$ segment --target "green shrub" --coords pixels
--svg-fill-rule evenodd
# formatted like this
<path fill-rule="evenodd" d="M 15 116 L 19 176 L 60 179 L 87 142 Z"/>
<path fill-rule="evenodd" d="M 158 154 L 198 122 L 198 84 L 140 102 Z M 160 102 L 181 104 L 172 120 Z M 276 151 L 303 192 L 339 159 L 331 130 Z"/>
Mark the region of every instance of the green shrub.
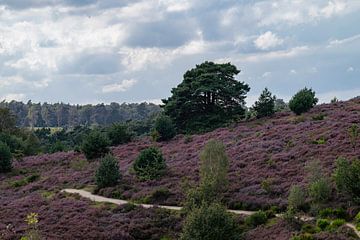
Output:
<path fill-rule="evenodd" d="M 360 211 L 355 217 L 355 222 L 360 224 Z"/>
<path fill-rule="evenodd" d="M 322 145 L 326 143 L 326 139 L 323 137 L 318 138 L 320 139 L 314 140 L 312 142 L 313 144 Z"/>
<path fill-rule="evenodd" d="M 140 152 L 139 156 L 135 159 L 135 161 L 133 165 L 133 168 L 135 172 L 139 179 L 144 180 L 148 180 L 155 179 L 159 177 L 163 174 L 166 169 L 166 164 L 160 149 L 155 147 L 150 147 Z"/>
<path fill-rule="evenodd" d="M 343 219 L 336 219 L 332 221 L 329 227 L 330 230 L 336 230 L 340 227 L 346 223 L 347 222 Z"/>
<path fill-rule="evenodd" d="M 268 219 L 266 213 L 263 211 L 257 211 L 257 212 L 247 217 L 246 216 L 245 223 L 246 225 L 254 228 L 262 224 L 264 224 L 266 223 Z"/>
<path fill-rule="evenodd" d="M 28 176 L 10 183 L 11 186 L 15 188 L 24 186 L 30 183 L 37 181 L 39 178 L 40 180 L 40 175 L 38 174 L 33 174 L 29 176 Z"/>
<path fill-rule="evenodd" d="M 239 239 L 240 231 L 235 220 L 230 213 L 228 213 L 224 207 L 217 203 L 214 203 L 210 205 L 204 204 L 199 208 L 197 208 L 190 212 L 186 219 L 183 227 L 183 231 L 181 235 L 181 240 L 224 240 L 222 239 L 232 240 Z"/>
<path fill-rule="evenodd" d="M 355 151 L 357 143 L 357 139 L 359 138 L 360 134 L 359 126 L 355 124 L 354 124 L 349 128 L 348 133 L 349 131 L 350 141 L 351 142 L 353 149 L 354 147 L 354 151 Z"/>
<path fill-rule="evenodd" d="M 359 203 L 360 203 L 360 183 L 359 185 L 360 179 L 360 160 L 357 159 L 352 161 L 352 163 L 348 162 L 347 160 L 343 158 L 339 158 L 336 162 L 336 167 L 334 175 L 334 177 L 336 184 L 338 190 L 348 195 L 354 202 Z"/>
<path fill-rule="evenodd" d="M 95 177 L 98 188 L 101 188 L 108 187 L 116 185 L 116 184 L 120 177 L 120 174 L 117 159 L 111 155 L 107 155 L 103 158 L 101 160 L 99 168 L 97 169 Z"/>
<path fill-rule="evenodd" d="M 338 218 L 342 219 L 346 219 L 348 216 L 346 212 L 343 208 L 338 208 L 334 209 L 330 208 L 326 208 L 319 211 L 319 216 L 322 218 L 329 218 L 334 219 Z"/>
<path fill-rule="evenodd" d="M 312 235 L 311 233 L 306 233 L 302 234 L 292 237 L 290 240 L 315 240 L 315 239 Z"/>
<path fill-rule="evenodd" d="M 318 227 L 322 230 L 324 231 L 325 230 L 329 227 L 331 223 L 330 220 L 324 219 L 318 219 L 316 225 L 317 223 L 317 227 Z"/>
<path fill-rule="evenodd" d="M 111 143 L 111 145 L 118 145 L 130 142 L 133 136 L 133 135 L 129 130 L 127 126 L 122 124 L 113 124 L 108 130 L 108 137 Z"/>
<path fill-rule="evenodd" d="M 228 179 L 227 178 L 229 162 L 228 157 L 226 154 L 225 147 L 223 143 L 219 141 L 214 140 L 210 140 L 205 146 L 200 155 L 200 190 L 202 193 L 204 198 L 203 200 L 207 202 L 212 202 L 216 200 L 221 200 L 222 195 L 226 188 L 228 183 Z"/>
<path fill-rule="evenodd" d="M 267 179 L 263 180 L 260 184 L 261 188 L 268 194 L 272 193 L 272 179 Z"/>
<path fill-rule="evenodd" d="M 49 152 L 52 153 L 65 151 L 66 150 L 66 146 L 60 141 L 56 141 L 55 143 L 51 145 Z"/>
<path fill-rule="evenodd" d="M 3 172 L 7 172 L 11 171 L 12 167 L 12 155 L 10 149 L 5 143 L 1 142 L 0 143 L 0 173 Z"/>
<path fill-rule="evenodd" d="M 310 89 L 304 88 L 295 94 L 289 102 L 289 107 L 295 114 L 299 115 L 310 110 L 313 106 L 315 106 L 318 101 L 318 100 L 315 96 L 315 92 Z"/>
<path fill-rule="evenodd" d="M 41 149 L 41 145 L 40 141 L 36 135 L 32 132 L 29 132 L 27 138 L 24 143 L 24 154 L 27 156 L 35 155 L 39 153 L 40 153 Z"/>
<path fill-rule="evenodd" d="M 320 113 L 320 114 L 312 116 L 312 120 L 316 121 L 320 121 L 325 119 L 326 115 L 322 113 Z"/>
<path fill-rule="evenodd" d="M 184 139 L 184 143 L 186 144 L 192 142 L 193 140 L 193 139 L 192 135 L 186 134 Z"/>
<path fill-rule="evenodd" d="M 156 120 L 154 129 L 159 133 L 159 137 L 155 140 L 160 141 L 167 141 L 171 139 L 176 135 L 175 126 L 172 121 L 170 117 L 166 115 L 160 115 Z"/>
<path fill-rule="evenodd" d="M 315 160 L 306 165 L 306 171 L 309 173 L 307 174 L 309 184 L 308 185 L 308 193 L 313 203 L 325 203 L 330 199 L 332 191 L 330 180 L 323 173 L 323 171 L 320 162 L 317 160 Z"/>
<path fill-rule="evenodd" d="M 325 203 L 330 199 L 332 191 L 331 186 L 328 180 L 324 178 L 322 178 L 312 183 L 311 182 L 308 188 L 309 195 L 313 202 L 320 203 Z"/>
<path fill-rule="evenodd" d="M 303 226 L 302 224 L 301 230 L 302 232 L 307 233 L 313 234 L 317 232 L 317 228 L 314 226 L 310 224 L 304 224 Z"/>
<path fill-rule="evenodd" d="M 290 188 L 290 190 L 288 198 L 288 206 L 293 209 L 295 210 L 299 210 L 305 203 L 305 197 L 306 197 L 303 189 L 299 186 L 295 185 Z"/>
<path fill-rule="evenodd" d="M 100 131 L 94 130 L 85 138 L 83 143 L 82 146 L 82 150 L 86 157 L 89 160 L 105 156 L 109 151 L 109 147 L 110 143 L 107 137 L 102 133 Z"/>
<path fill-rule="evenodd" d="M 85 169 L 88 165 L 89 164 L 87 160 L 85 159 L 81 159 L 78 158 L 74 159 L 74 160 L 70 162 L 70 168 L 74 169 L 76 171 L 81 171 Z"/>
<path fill-rule="evenodd" d="M 272 94 L 266 87 L 261 94 L 259 98 L 254 104 L 253 109 L 255 110 L 257 118 L 260 118 L 273 115 L 275 112 L 275 103 L 276 97 L 272 95 Z"/>

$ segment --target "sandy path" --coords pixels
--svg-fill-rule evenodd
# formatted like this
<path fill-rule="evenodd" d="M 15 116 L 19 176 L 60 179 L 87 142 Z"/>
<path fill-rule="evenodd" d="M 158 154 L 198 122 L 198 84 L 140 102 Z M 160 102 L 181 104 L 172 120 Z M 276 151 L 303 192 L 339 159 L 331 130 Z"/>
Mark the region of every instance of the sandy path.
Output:
<path fill-rule="evenodd" d="M 72 189 L 65 189 L 60 192 L 72 193 L 73 194 L 78 194 L 83 197 L 91 200 L 97 202 L 105 202 L 112 203 L 117 205 L 121 205 L 129 203 L 132 203 L 128 201 L 110 198 L 102 197 L 104 196 L 95 195 L 89 192 L 84 190 Z M 148 204 L 136 204 L 134 205 L 140 206 L 144 208 L 148 208 L 157 207 L 171 210 L 175 210 L 178 211 L 182 209 L 182 207 L 174 206 L 158 205 Z M 229 212 L 240 215 L 244 215 L 248 216 L 253 214 L 257 212 L 255 211 L 233 210 L 228 210 Z M 346 223 L 346 226 L 354 230 L 354 231 L 360 239 L 360 233 L 356 228 L 354 224 L 350 223 Z M 303 216 L 302 215 L 301 220 L 305 221 L 309 221 L 314 220 L 314 217 Z M 276 217 L 280 217 L 283 215 L 281 214 L 276 214 Z"/>

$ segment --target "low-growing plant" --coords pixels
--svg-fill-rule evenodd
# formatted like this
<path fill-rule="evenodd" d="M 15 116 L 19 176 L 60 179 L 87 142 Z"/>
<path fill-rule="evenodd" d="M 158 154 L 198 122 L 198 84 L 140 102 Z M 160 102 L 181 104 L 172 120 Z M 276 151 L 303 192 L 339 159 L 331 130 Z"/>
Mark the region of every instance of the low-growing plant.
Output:
<path fill-rule="evenodd" d="M 347 222 L 343 219 L 334 219 L 336 220 L 331 221 L 331 223 L 329 227 L 329 230 L 334 231 L 338 229 L 338 228 L 342 226 Z"/>
<path fill-rule="evenodd" d="M 290 188 L 288 199 L 288 206 L 293 209 L 296 210 L 298 210 L 304 206 L 305 202 L 305 198 L 306 198 L 304 190 L 299 186 L 295 185 Z"/>
<path fill-rule="evenodd" d="M 346 219 L 348 216 L 346 212 L 343 208 L 338 208 L 334 209 L 330 208 L 326 208 L 319 211 L 319 217 L 324 218 L 336 219 L 338 218 L 342 219 Z"/>
<path fill-rule="evenodd" d="M 214 203 L 209 205 L 203 204 L 200 208 L 196 208 L 191 211 L 186 218 L 183 228 L 183 231 L 180 238 L 182 240 L 220 240 L 224 239 L 231 240 L 239 239 L 241 232 L 235 220 L 231 214 L 227 212 L 224 207 L 217 203 Z"/>
<path fill-rule="evenodd" d="M 355 152 L 356 149 L 356 146 L 358 141 L 357 141 L 360 135 L 360 133 L 359 126 L 355 124 L 354 124 L 349 128 L 348 133 L 349 131 L 350 141 L 352 146 Z"/>
<path fill-rule="evenodd" d="M 117 159 L 111 155 L 107 155 L 103 158 L 101 160 L 99 168 L 97 169 L 95 177 L 98 188 L 110 187 L 116 185 L 117 181 L 119 180 L 121 175 L 120 174 Z"/>
<path fill-rule="evenodd" d="M 325 137 L 319 137 L 321 138 L 312 141 L 313 144 L 321 145 L 326 143 L 326 141 Z"/>
<path fill-rule="evenodd" d="M 326 178 L 322 178 L 318 180 L 309 184 L 308 189 L 308 191 L 309 195 L 313 202 L 318 203 L 323 203 L 327 202 L 330 198 L 331 197 L 332 189 L 329 180 L 326 179 Z"/>
<path fill-rule="evenodd" d="M 273 182 L 272 179 L 268 179 L 270 178 L 263 180 L 260 184 L 262 189 L 268 194 L 272 193 L 272 186 Z"/>
<path fill-rule="evenodd" d="M 316 223 L 317 227 L 318 227 L 323 231 L 327 229 L 330 225 L 331 224 L 330 220 L 326 219 L 318 219 Z"/>
<path fill-rule="evenodd" d="M 315 239 L 311 233 L 305 233 L 295 236 L 294 236 L 289 240 L 315 240 Z"/>
<path fill-rule="evenodd" d="M 188 134 L 186 134 L 184 138 L 184 142 L 185 144 L 189 143 L 193 141 L 193 139 L 192 135 Z"/>
<path fill-rule="evenodd" d="M 87 159 L 90 160 L 101 157 L 105 156 L 109 151 L 109 148 L 110 142 L 106 135 L 97 130 L 93 130 L 90 134 L 86 136 L 82 145 L 82 150 L 84 153 Z"/>
<path fill-rule="evenodd" d="M 257 212 L 245 218 L 245 224 L 250 227 L 254 228 L 258 226 L 266 223 L 268 219 L 267 214 L 263 211 L 257 211 Z"/>
<path fill-rule="evenodd" d="M 38 226 L 37 226 L 39 221 L 38 218 L 38 214 L 36 213 L 31 213 L 27 215 L 25 221 L 27 224 L 26 236 L 22 236 L 20 240 L 40 240 L 41 238 L 40 234 L 38 230 Z"/>
<path fill-rule="evenodd" d="M 11 171 L 12 167 L 12 155 L 10 149 L 5 143 L 1 142 L 0 143 L 0 173 L 3 172 L 7 172 Z"/>
<path fill-rule="evenodd" d="M 22 179 L 11 182 L 10 185 L 15 188 L 24 186 L 30 183 L 37 181 L 40 177 L 40 175 L 38 174 L 32 174 L 32 175 L 22 178 Z"/>
<path fill-rule="evenodd" d="M 312 120 L 316 121 L 320 121 L 325 119 L 326 115 L 327 114 L 322 113 L 312 116 Z"/>
<path fill-rule="evenodd" d="M 360 183 L 359 185 L 360 179 L 360 160 L 356 159 L 352 161 L 352 163 L 343 158 L 339 158 L 336 162 L 336 168 L 334 173 L 334 177 L 337 189 L 341 192 L 344 193 L 350 197 L 351 197 L 351 200 L 357 203 L 360 203 Z"/>
<path fill-rule="evenodd" d="M 149 147 L 149 148 L 142 150 L 139 155 L 135 160 L 134 165 L 133 163 L 133 168 L 138 178 L 142 180 L 150 180 L 155 179 L 163 175 L 166 169 L 166 164 L 164 158 L 160 149 L 156 147 Z"/>
<path fill-rule="evenodd" d="M 85 169 L 88 166 L 89 162 L 85 159 L 76 158 L 75 160 L 74 158 L 74 160 L 70 162 L 70 168 L 71 168 L 77 171 L 81 171 Z"/>

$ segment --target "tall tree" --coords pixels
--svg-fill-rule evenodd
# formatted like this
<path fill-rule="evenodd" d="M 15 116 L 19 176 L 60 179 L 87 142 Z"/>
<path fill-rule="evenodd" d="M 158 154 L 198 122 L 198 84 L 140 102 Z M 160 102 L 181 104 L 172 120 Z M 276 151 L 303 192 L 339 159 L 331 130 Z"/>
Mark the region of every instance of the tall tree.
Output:
<path fill-rule="evenodd" d="M 250 89 L 248 85 L 235 79 L 234 76 L 241 72 L 235 66 L 229 63 L 223 64 L 218 64 L 207 61 L 184 73 L 183 81 L 177 87 L 172 89 L 172 96 L 167 99 L 163 99 L 165 114 L 171 117 L 179 130 L 185 132 L 195 132 L 213 129 L 229 121 L 243 116 L 245 111 L 244 109 L 246 94 Z"/>
<path fill-rule="evenodd" d="M 275 104 L 276 96 L 271 93 L 266 87 L 261 94 L 259 98 L 254 104 L 253 108 L 256 112 L 257 119 L 258 118 L 260 118 L 273 115 L 275 111 Z"/>

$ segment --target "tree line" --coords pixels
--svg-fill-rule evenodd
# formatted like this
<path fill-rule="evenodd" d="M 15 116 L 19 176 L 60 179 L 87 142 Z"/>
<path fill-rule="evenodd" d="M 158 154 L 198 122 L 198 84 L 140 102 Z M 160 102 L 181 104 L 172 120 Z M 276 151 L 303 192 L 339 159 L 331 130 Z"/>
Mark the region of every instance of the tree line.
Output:
<path fill-rule="evenodd" d="M 126 122 L 132 120 L 144 120 L 149 118 L 150 116 L 160 112 L 160 106 L 150 103 L 126 103 L 120 104 L 113 102 L 107 105 L 105 104 L 89 105 L 73 105 L 62 103 L 48 104 L 50 103 L 34 103 L 30 101 L 26 103 L 15 101 L 8 102 L 2 101 L 0 104 L 0 108 L 8 108 L 16 117 L 16 125 L 20 127 L 72 127 L 82 125 L 88 126 L 97 125 L 110 125 L 119 122 Z"/>

